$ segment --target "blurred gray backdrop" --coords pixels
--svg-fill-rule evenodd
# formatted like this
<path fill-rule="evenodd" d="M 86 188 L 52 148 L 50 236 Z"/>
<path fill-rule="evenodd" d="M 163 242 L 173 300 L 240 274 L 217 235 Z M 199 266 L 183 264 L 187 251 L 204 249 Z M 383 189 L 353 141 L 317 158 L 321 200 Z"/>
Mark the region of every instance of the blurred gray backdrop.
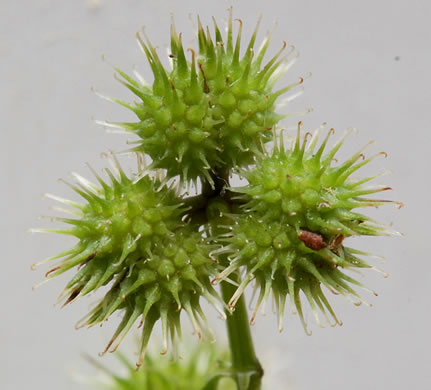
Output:
<path fill-rule="evenodd" d="M 61 310 L 52 306 L 68 277 L 53 281 L 32 292 L 31 286 L 41 280 L 46 267 L 31 273 L 31 263 L 56 253 L 71 243 L 63 237 L 28 234 L 29 227 L 50 227 L 49 219 L 38 220 L 40 215 L 56 215 L 49 209 L 54 203 L 41 198 L 47 192 L 69 197 L 72 191 L 56 180 L 74 171 L 91 178 L 85 161 L 98 168 L 105 166 L 99 153 L 109 150 L 124 150 L 127 136 L 108 133 L 92 119 L 128 120 L 132 117 L 126 110 L 102 100 L 91 92 L 91 86 L 106 95 L 131 99 L 131 95 L 113 77 L 111 63 L 130 73 L 134 65 L 151 81 L 149 68 L 135 41 L 135 32 L 143 26 L 154 43 L 164 50 L 169 41 L 170 12 L 175 15 L 177 30 L 183 31 L 186 44 L 193 44 L 197 12 L 208 25 L 213 14 L 219 21 L 227 19 L 227 6 L 234 5 L 234 15 L 245 22 L 245 38 L 253 28 L 261 11 L 263 15 L 260 39 L 268 29 L 272 31 L 272 53 L 279 49 L 283 40 L 295 45 L 301 54 L 299 60 L 279 84 L 283 85 L 311 71 L 313 75 L 304 85 L 305 93 L 288 110 L 312 107 L 314 111 L 302 119 L 306 128 L 312 130 L 325 121 L 341 135 L 345 128 L 356 127 L 361 130 L 346 142 L 342 156 L 350 155 L 371 138 L 377 142 L 368 153 L 386 151 L 390 157 L 376 160 L 366 171 L 373 174 L 389 168 L 393 174 L 378 180 L 394 188 L 390 198 L 406 202 L 401 210 L 389 206 L 372 214 L 405 234 L 403 238 L 369 238 L 355 244 L 388 259 L 382 267 L 392 276 L 387 279 L 371 271 L 365 273 L 364 284 L 378 291 L 380 297 L 366 296 L 374 307 L 355 307 L 340 297 L 330 297 L 344 326 L 335 328 L 318 329 L 307 310 L 313 336 L 305 336 L 296 316 L 286 313 L 284 333 L 279 334 L 270 307 L 253 328 L 258 351 L 266 371 L 265 388 L 304 390 L 431 389 L 430 358 L 430 314 L 429 291 L 431 272 L 429 253 L 431 133 L 429 115 L 431 111 L 430 42 L 431 2 L 416 0 L 331 0 L 200 1 L 88 0 L 0 0 L 1 213 L 0 324 L 0 388 L 7 390 L 88 388 L 78 380 L 97 373 L 81 356 L 85 353 L 97 358 L 114 329 L 112 322 L 103 328 L 75 331 L 73 325 L 96 298 L 83 299 L 80 303 Z M 210 318 L 221 342 L 225 342 L 224 325 L 215 315 Z M 122 348 L 134 359 L 134 339 L 130 335 Z M 118 366 L 115 357 L 108 356 L 100 360 L 112 368 Z M 122 157 L 122 162 L 133 169 L 134 162 Z M 294 125 L 297 118 L 283 123 L 287 127 Z"/>

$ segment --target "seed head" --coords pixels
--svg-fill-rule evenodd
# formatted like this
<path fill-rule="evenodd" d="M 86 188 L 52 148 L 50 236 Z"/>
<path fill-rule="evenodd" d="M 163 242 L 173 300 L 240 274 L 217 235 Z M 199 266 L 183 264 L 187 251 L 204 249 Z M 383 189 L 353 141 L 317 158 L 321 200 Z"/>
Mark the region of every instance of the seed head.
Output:
<path fill-rule="evenodd" d="M 279 316 L 279 326 L 281 330 L 286 296 L 290 296 L 292 308 L 297 311 L 306 330 L 300 295 L 301 291 L 308 301 L 319 324 L 318 309 L 326 316 L 328 312 L 336 325 L 340 323 L 324 295 L 321 286 L 325 287 L 335 294 L 342 294 L 357 304 L 366 303 L 353 287 L 365 288 L 345 271 L 373 267 L 361 257 L 366 253 L 344 246 L 344 240 L 350 236 L 371 235 L 387 235 L 395 233 L 355 210 L 357 208 L 371 206 L 375 207 L 392 202 L 367 198 L 368 195 L 391 189 L 387 187 L 368 187 L 364 185 L 374 177 L 358 180 L 349 178 L 353 173 L 379 155 L 366 159 L 361 150 L 343 163 L 333 167 L 334 156 L 343 143 L 343 138 L 325 153 L 325 147 L 333 130 L 331 130 L 317 149 L 319 130 L 307 145 L 308 133 L 304 138 L 301 145 L 300 123 L 294 145 L 286 148 L 282 136 L 277 140 L 273 151 L 258 159 L 255 168 L 243 173 L 249 183 L 246 187 L 232 189 L 242 194 L 243 211 L 232 226 L 231 233 L 225 235 L 230 255 L 231 264 L 217 276 L 216 280 L 222 280 L 241 267 L 245 267 L 248 272 L 227 305 L 234 306 L 248 284 L 254 279 L 260 292 L 252 322 L 260 305 L 273 293 Z"/>
<path fill-rule="evenodd" d="M 135 133 L 140 139 L 134 150 L 148 154 L 153 159 L 152 168 L 166 168 L 168 177 L 179 175 L 183 182 L 199 178 L 212 184 L 211 172 L 217 169 L 224 170 L 253 163 L 255 155 L 263 152 L 263 145 L 272 139 L 272 130 L 283 117 L 275 112 L 276 101 L 281 96 L 303 82 L 302 78 L 297 82 L 278 90 L 273 90 L 274 84 L 294 61 L 294 49 L 290 47 L 286 56 L 281 57 L 286 48 L 285 41 L 279 52 L 264 65 L 264 56 L 271 40 L 267 37 L 256 53 L 254 49 L 259 22 L 244 53 L 240 54 L 243 21 L 238 20 L 239 30 L 234 43 L 232 15 L 230 11 L 227 34 L 224 40 L 215 19 L 213 37 L 208 27 L 204 29 L 199 20 L 198 37 L 199 47 L 197 52 L 193 49 L 184 50 L 181 34 L 177 34 L 174 23 L 171 27 L 171 39 L 170 58 L 172 69 L 165 69 L 155 48 L 146 37 L 138 33 L 138 43 L 145 54 L 154 76 L 154 81 L 151 87 L 141 81 L 135 80 L 120 70 L 121 82 L 139 98 L 139 102 L 131 104 L 120 102 L 134 112 L 138 118 L 138 122 L 110 124 Z"/>
<path fill-rule="evenodd" d="M 187 343 L 185 350 L 180 359 L 167 359 L 163 357 L 156 351 L 150 350 L 147 354 L 140 370 L 136 370 L 134 366 L 126 357 L 119 353 L 118 357 L 122 372 L 115 372 L 99 363 L 98 361 L 88 357 L 89 362 L 98 367 L 100 372 L 106 374 L 101 377 L 100 388 L 108 390 L 151 390 L 160 389 L 163 383 L 162 389 L 191 390 L 202 390 L 209 382 L 218 384 L 217 388 L 221 390 L 232 390 L 236 389 L 235 383 L 229 378 L 220 378 L 220 371 L 225 372 L 229 371 L 229 355 L 219 343 L 208 343 L 202 342 L 192 347 L 192 343 Z M 88 383 L 95 383 L 94 379 L 89 378 Z"/>
<path fill-rule="evenodd" d="M 180 334 L 180 313 L 184 308 L 199 336 L 209 328 L 199 303 L 202 295 L 224 316 L 221 300 L 210 283 L 210 277 L 215 275 L 217 266 L 208 253 L 215 248 L 191 226 L 182 221 L 187 210 L 175 190 L 141 172 L 135 180 L 128 178 L 116 161 L 115 172 L 106 169 L 112 182 L 108 183 L 95 173 L 98 186 L 75 174 L 78 183 L 70 186 L 88 202 L 85 204 L 49 196 L 75 208 L 69 211 L 79 218 L 57 218 L 73 227 L 66 229 L 41 229 L 40 231 L 71 235 L 80 240 L 74 247 L 40 263 L 59 259 L 59 263 L 46 273 L 46 278 L 51 279 L 77 266 L 77 270 L 58 299 L 66 305 L 108 284 L 109 289 L 99 304 L 78 323 L 78 327 L 102 324 L 116 311 L 123 312 L 123 318 L 115 333 L 104 352 L 113 352 L 139 317 L 143 326 L 142 343 L 139 364 L 143 360 L 147 343 L 155 322 L 161 319 L 163 333 L 164 353 L 168 347 L 168 334 L 174 342 Z"/>

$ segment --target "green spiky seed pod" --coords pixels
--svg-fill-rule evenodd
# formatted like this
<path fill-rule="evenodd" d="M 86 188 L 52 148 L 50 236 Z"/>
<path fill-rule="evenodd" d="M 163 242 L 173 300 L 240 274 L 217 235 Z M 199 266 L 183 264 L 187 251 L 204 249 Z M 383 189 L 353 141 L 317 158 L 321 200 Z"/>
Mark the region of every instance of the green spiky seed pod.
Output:
<path fill-rule="evenodd" d="M 139 98 L 139 102 L 130 104 L 115 100 L 133 111 L 140 121 L 132 123 L 105 123 L 106 125 L 123 128 L 141 137 L 134 150 L 147 154 L 153 159 L 152 168 L 166 168 L 168 177 L 179 175 L 183 182 L 200 178 L 212 184 L 213 180 L 211 174 L 214 170 L 228 170 L 234 167 L 248 165 L 254 161 L 254 156 L 263 152 L 263 145 L 272 139 L 272 129 L 284 116 L 275 113 L 278 98 L 303 82 L 303 78 L 289 86 L 273 91 L 276 82 L 295 60 L 295 52 L 293 46 L 286 56 L 279 59 L 287 44 L 263 66 L 263 59 L 270 42 L 269 36 L 265 39 L 258 51 L 253 53 L 259 22 L 241 58 L 240 52 L 242 21 L 234 44 L 231 12 L 225 41 L 215 21 L 215 38 L 211 37 L 208 26 L 206 32 L 199 21 L 198 37 L 199 47 L 198 55 L 191 48 L 191 61 L 187 60 L 182 41 L 172 23 L 170 57 L 172 70 L 165 69 L 155 49 L 148 40 L 144 41 L 138 33 L 138 41 L 152 69 L 154 81 L 151 87 L 144 83 L 142 79 L 135 80 L 116 68 L 122 78 L 121 82 Z"/>
<path fill-rule="evenodd" d="M 202 332 L 210 336 L 211 331 L 199 302 L 201 296 L 205 297 L 219 312 L 224 318 L 223 303 L 210 283 L 210 276 L 214 275 L 215 267 L 214 261 L 210 259 L 209 253 L 212 248 L 200 234 L 193 231 L 187 226 L 176 231 L 175 237 L 168 237 L 153 248 L 151 256 L 138 262 L 127 268 L 115 278 L 113 285 L 98 305 L 78 323 L 78 327 L 91 326 L 102 323 L 116 311 L 123 311 L 123 318 L 103 353 L 115 351 L 132 326 L 141 318 L 140 323 L 142 330 L 140 356 L 137 366 L 142 364 L 149 339 L 156 321 L 161 320 L 163 339 L 163 354 L 167 352 L 169 337 L 175 347 L 176 337 L 181 337 L 180 315 L 183 309 L 187 314 L 199 338 Z"/>
<path fill-rule="evenodd" d="M 99 183 L 95 184 L 76 174 L 77 184 L 70 186 L 88 202 L 83 204 L 48 195 L 51 198 L 74 208 L 73 210 L 61 210 L 74 214 L 79 218 L 57 218 L 73 227 L 66 229 L 34 229 L 38 231 L 65 234 L 76 237 L 79 241 L 73 248 L 37 264 L 58 260 L 58 264 L 45 274 L 48 280 L 78 266 L 77 271 L 60 296 L 59 301 L 64 300 L 66 305 L 112 282 L 108 291 L 99 305 L 80 322 L 80 326 L 89 326 L 106 321 L 111 314 L 118 310 L 124 311 L 124 317 L 106 350 L 117 340 L 121 341 L 140 315 L 144 323 L 141 353 L 141 362 L 154 323 L 161 318 L 164 337 L 164 347 L 167 348 L 168 333 L 175 339 L 175 333 L 180 333 L 179 319 L 182 308 L 186 311 L 198 333 L 200 323 L 206 319 L 199 306 L 199 300 L 202 295 L 224 316 L 217 294 L 208 279 L 216 274 L 216 264 L 208 254 L 214 247 L 182 220 L 187 210 L 177 192 L 158 179 L 153 179 L 141 172 L 133 179 L 127 177 L 115 158 L 113 162 L 114 173 L 106 169 L 112 182 L 108 183 L 93 171 Z"/>
<path fill-rule="evenodd" d="M 265 220 L 273 220 L 284 214 L 289 225 L 298 230 L 302 229 L 318 232 L 332 239 L 340 235 L 347 237 L 354 235 L 378 235 L 386 231 L 366 216 L 352 210 L 364 207 L 376 207 L 389 202 L 364 198 L 364 196 L 392 189 L 385 186 L 368 187 L 364 185 L 375 177 L 371 177 L 361 180 L 353 180 L 349 177 L 356 171 L 370 162 L 379 155 L 387 155 L 383 152 L 366 159 L 362 152 L 371 142 L 338 167 L 331 166 L 335 155 L 344 142 L 344 136 L 324 155 L 324 150 L 331 134 L 335 131 L 331 129 L 319 148 L 315 151 L 321 129 L 317 130 L 307 148 L 307 140 L 311 134 L 307 133 L 301 146 L 300 134 L 301 122 L 298 123 L 298 133 L 293 148 L 284 150 L 283 139 L 274 149 L 271 155 L 258 159 L 256 169 L 243 172 L 250 185 L 235 190 L 245 195 L 249 203 L 246 209 L 259 212 Z"/>
<path fill-rule="evenodd" d="M 233 390 L 237 389 L 233 380 L 222 376 L 219 372 L 228 372 L 230 368 L 228 352 L 221 348 L 220 343 L 208 343 L 202 342 L 190 349 L 189 343 L 181 359 L 172 360 L 161 357 L 157 351 L 149 351 L 146 355 L 145 360 L 140 370 L 136 370 L 135 366 L 121 353 L 117 354 L 123 369 L 121 374 L 117 374 L 90 357 L 90 362 L 106 374 L 106 380 L 100 382 L 100 387 L 109 390 L 153 390 L 157 389 L 170 390 L 200 390 L 204 389 L 225 390 Z M 88 380 L 89 384 L 96 380 Z"/>
<path fill-rule="evenodd" d="M 55 218 L 73 227 L 66 229 L 38 229 L 38 231 L 58 233 L 76 237 L 79 241 L 74 247 L 42 262 L 60 259 L 60 263 L 47 273 L 47 279 L 55 277 L 76 266 L 81 265 L 81 270 L 65 289 L 75 286 L 69 299 L 74 299 L 81 295 L 85 295 L 110 281 L 114 275 L 120 273 L 125 266 L 129 266 L 150 255 L 154 245 L 183 225 L 181 219 L 186 211 L 174 190 L 169 189 L 158 180 L 153 180 L 148 176 L 138 177 L 136 181 L 127 177 L 115 159 L 114 174 L 111 170 L 105 169 L 111 180 L 110 185 L 93 171 L 99 183 L 95 184 L 75 173 L 77 184 L 70 184 L 73 190 L 86 200 L 85 204 L 71 201 L 49 194 L 47 197 L 73 207 L 75 210 L 63 210 L 80 218 Z M 98 273 L 87 273 L 86 263 L 98 264 Z"/>
<path fill-rule="evenodd" d="M 378 155 L 365 159 L 361 150 L 339 166 L 332 166 L 334 156 L 343 143 L 343 138 L 325 154 L 324 150 L 332 130 L 317 149 L 320 129 L 318 129 L 307 146 L 308 133 L 301 144 L 300 123 L 295 141 L 291 147 L 285 148 L 283 137 L 276 143 L 274 150 L 258 160 L 255 168 L 243 173 L 249 183 L 246 187 L 234 189 L 245 203 L 244 208 L 245 213 L 237 217 L 225 239 L 228 246 L 217 251 L 230 253 L 231 264 L 216 278 L 222 280 L 241 267 L 246 267 L 247 274 L 228 304 L 232 308 L 249 283 L 255 278 L 260 292 L 252 322 L 260 305 L 272 291 L 278 308 L 279 326 L 281 330 L 286 296 L 290 296 L 292 309 L 296 309 L 306 330 L 300 296 L 301 290 L 308 301 L 319 324 L 319 320 L 316 308 L 320 309 L 325 315 L 328 311 L 336 323 L 340 323 L 324 295 L 320 286 L 325 286 L 332 292 L 343 295 L 359 304 L 365 302 L 351 286 L 364 287 L 344 271 L 373 267 L 358 256 L 367 254 L 343 245 L 343 240 L 349 236 L 370 235 L 388 235 L 394 232 L 379 225 L 364 215 L 352 210 L 357 208 L 371 206 L 375 207 L 392 202 L 370 199 L 364 196 L 388 190 L 388 187 L 369 187 L 364 185 L 374 177 L 354 181 L 350 176 Z"/>

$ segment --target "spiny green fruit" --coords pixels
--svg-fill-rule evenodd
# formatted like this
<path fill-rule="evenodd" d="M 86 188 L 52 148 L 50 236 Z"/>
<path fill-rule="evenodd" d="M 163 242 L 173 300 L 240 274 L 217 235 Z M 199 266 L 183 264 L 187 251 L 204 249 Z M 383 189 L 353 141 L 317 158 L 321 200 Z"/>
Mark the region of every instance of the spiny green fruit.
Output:
<path fill-rule="evenodd" d="M 331 166 L 335 155 L 342 145 L 345 137 L 341 139 L 324 155 L 324 151 L 330 136 L 335 130 L 331 129 L 319 148 L 315 151 L 321 129 L 317 129 L 307 148 L 307 140 L 311 134 L 307 133 L 301 147 L 300 132 L 303 123 L 299 122 L 297 136 L 293 147 L 285 150 L 282 138 L 271 154 L 259 159 L 255 169 L 243 172 L 250 185 L 242 188 L 236 188 L 235 191 L 245 194 L 244 199 L 249 200 L 246 210 L 259 212 L 261 216 L 267 220 L 278 219 L 280 215 L 284 215 L 288 224 L 296 229 L 305 229 L 318 232 L 330 238 L 340 235 L 348 236 L 355 235 L 378 235 L 386 230 L 368 217 L 351 210 L 363 207 L 376 207 L 389 202 L 364 198 L 364 196 L 390 190 L 390 187 L 382 186 L 369 187 L 364 185 L 375 177 L 371 177 L 360 180 L 352 180 L 350 175 L 380 155 L 387 156 L 383 151 L 367 159 L 362 152 L 371 142 L 339 166 Z"/>
<path fill-rule="evenodd" d="M 349 178 L 353 173 L 379 155 L 366 159 L 360 151 L 338 166 L 332 166 L 334 156 L 343 143 L 343 138 L 324 155 L 324 150 L 332 130 L 317 149 L 320 129 L 316 132 L 307 146 L 307 139 L 310 134 L 306 134 L 301 146 L 300 123 L 294 145 L 286 149 L 281 135 L 272 152 L 258 159 L 255 168 L 243 173 L 249 183 L 246 187 L 233 189 L 245 203 L 243 207 L 245 213 L 240 214 L 230 228 L 231 232 L 224 236 L 227 246 L 215 252 L 230 253 L 231 264 L 217 276 L 216 280 L 222 280 L 241 267 L 245 267 L 248 272 L 228 304 L 232 308 L 249 283 L 254 279 L 260 291 L 252 322 L 261 303 L 273 292 L 279 315 L 279 328 L 281 329 L 286 297 L 290 296 L 292 308 L 296 308 L 306 331 L 300 295 L 301 290 L 308 301 L 319 324 L 316 306 L 324 313 L 329 312 L 336 323 L 340 323 L 324 295 L 320 286 L 325 286 L 333 293 L 343 295 L 352 300 L 356 298 L 358 304 L 365 302 L 351 286 L 364 287 L 344 271 L 365 268 L 375 268 L 359 257 L 367 253 L 343 246 L 344 239 L 351 236 L 368 235 L 386 235 L 394 233 L 373 221 L 368 217 L 353 210 L 357 208 L 371 206 L 375 207 L 392 202 L 368 198 L 364 196 L 388 190 L 388 187 L 368 187 L 364 185 L 374 177 L 357 180 Z"/>
<path fill-rule="evenodd" d="M 105 322 L 115 311 L 120 310 L 124 312 L 122 320 L 103 353 L 114 352 L 130 329 L 141 316 L 140 326 L 143 324 L 140 354 L 138 367 L 142 364 L 149 339 L 156 321 L 161 320 L 163 337 L 163 354 L 167 352 L 169 335 L 175 347 L 176 336 L 181 337 L 180 315 L 183 308 L 186 312 L 197 334 L 201 338 L 201 331 L 207 334 L 211 333 L 206 317 L 200 306 L 200 297 L 203 296 L 225 317 L 222 300 L 212 286 L 209 278 L 215 274 L 215 262 L 210 259 L 209 252 L 212 248 L 201 235 L 187 226 L 176 231 L 175 236 L 167 237 L 152 249 L 152 255 L 133 264 L 116 277 L 112 286 L 100 303 L 85 317 L 77 325 L 78 327 L 89 326 Z"/>
<path fill-rule="evenodd" d="M 227 170 L 237 166 L 244 166 L 254 162 L 254 156 L 264 151 L 264 144 L 272 139 L 272 129 L 284 116 L 275 113 L 277 99 L 304 81 L 302 77 L 297 82 L 275 91 L 273 89 L 275 83 L 294 61 L 290 55 L 294 52 L 294 48 L 284 57 L 279 59 L 286 46 L 285 41 L 281 50 L 263 66 L 263 59 L 270 42 L 268 36 L 255 55 L 254 48 L 259 22 L 244 54 L 240 56 L 242 21 L 238 20 L 240 24 L 235 45 L 233 41 L 232 15 L 231 11 L 225 41 L 214 19 L 215 39 L 211 35 L 208 27 L 204 30 L 199 20 L 198 38 L 199 50 L 197 55 L 191 48 L 191 61 L 187 60 L 182 41 L 172 23 L 171 30 L 171 70 L 165 69 L 155 49 L 149 41 L 144 42 L 138 33 L 138 41 L 147 58 L 154 76 L 154 82 L 150 88 L 141 78 L 135 80 L 117 69 L 122 78 L 121 82 L 139 98 L 139 102 L 130 104 L 114 100 L 133 111 L 140 120 L 132 123 L 104 123 L 109 126 L 120 127 L 137 134 L 140 138 L 134 150 L 148 154 L 153 160 L 151 168 L 166 168 L 168 177 L 179 175 L 183 182 L 199 178 L 213 184 L 211 173 L 215 170 Z"/>
<path fill-rule="evenodd" d="M 36 229 L 36 231 L 51 232 L 75 236 L 79 241 L 74 247 L 38 264 L 60 259 L 58 264 L 46 273 L 46 279 L 51 279 L 76 266 L 77 270 L 58 300 L 65 300 L 65 305 L 111 282 L 110 288 L 101 302 L 80 324 L 89 326 L 106 321 L 111 314 L 118 310 L 124 311 L 123 319 L 107 349 L 117 340 L 121 341 L 140 315 L 144 323 L 141 353 L 142 359 L 154 323 L 161 318 L 166 350 L 168 332 L 174 340 L 175 333 L 180 333 L 179 319 L 181 308 L 186 311 L 198 333 L 200 322 L 206 320 L 199 306 L 199 298 L 203 296 L 218 309 L 224 317 L 224 312 L 217 304 L 218 296 L 209 281 L 209 277 L 215 275 L 217 267 L 208 254 L 214 247 L 189 225 L 182 221 L 187 210 L 175 190 L 158 179 L 153 179 L 141 172 L 134 178 L 127 177 L 116 159 L 113 164 L 116 174 L 106 170 L 111 180 L 109 184 L 95 173 L 99 186 L 75 174 L 78 184 L 70 186 L 88 202 L 83 204 L 48 195 L 53 199 L 74 207 L 74 210 L 61 210 L 75 214 L 78 218 L 57 218 L 73 227 L 66 229 Z"/>
<path fill-rule="evenodd" d="M 111 170 L 105 169 L 111 180 L 110 184 L 106 183 L 97 173 L 93 171 L 100 185 L 96 185 L 76 173 L 77 185 L 69 184 L 87 203 L 83 204 L 48 194 L 47 197 L 73 207 L 75 209 L 62 210 L 79 218 L 55 218 L 73 227 L 66 229 L 36 229 L 36 231 L 59 233 L 76 237 L 79 241 L 74 247 L 40 263 L 61 259 L 59 264 L 46 273 L 48 279 L 55 277 L 80 264 L 80 271 L 69 283 L 66 288 L 67 293 L 73 285 L 73 290 L 69 296 L 68 302 L 81 295 L 85 295 L 109 282 L 115 274 L 120 273 L 123 269 L 151 255 L 153 247 L 166 236 L 171 236 L 176 229 L 184 225 L 181 219 L 186 210 L 176 192 L 166 186 L 159 180 L 154 180 L 148 176 L 138 175 L 136 180 L 128 178 L 115 159 L 115 175 Z M 84 266 L 90 263 L 98 265 L 97 272 L 89 271 L 90 267 Z"/>
<path fill-rule="evenodd" d="M 106 375 L 105 388 L 111 390 L 198 390 L 206 389 L 221 390 L 233 390 L 238 389 L 232 379 L 220 376 L 220 372 L 229 372 L 229 354 L 216 343 L 200 343 L 193 348 L 187 348 L 181 359 L 171 360 L 161 358 L 159 353 L 149 351 L 140 370 L 136 370 L 134 366 L 122 354 L 117 355 L 121 361 L 124 371 L 120 376 L 91 358 L 91 362 L 102 370 Z"/>

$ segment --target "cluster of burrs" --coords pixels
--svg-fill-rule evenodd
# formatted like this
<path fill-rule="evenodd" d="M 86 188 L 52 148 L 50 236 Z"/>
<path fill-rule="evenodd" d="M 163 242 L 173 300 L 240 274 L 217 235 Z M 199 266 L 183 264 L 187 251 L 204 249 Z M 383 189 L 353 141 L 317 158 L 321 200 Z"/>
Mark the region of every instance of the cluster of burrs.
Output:
<path fill-rule="evenodd" d="M 286 44 L 270 61 L 263 61 L 271 39 L 267 37 L 256 52 L 254 48 L 260 19 L 245 50 L 241 53 L 242 20 L 234 40 L 232 14 L 230 10 L 225 39 L 214 19 L 214 33 L 204 29 L 198 19 L 198 52 L 192 49 L 184 50 L 181 35 L 171 26 L 170 70 L 164 67 L 154 46 L 138 33 L 138 41 L 155 77 L 151 87 L 136 73 L 137 80 L 117 69 L 120 80 L 139 100 L 131 103 L 110 99 L 132 110 L 138 121 L 131 123 L 103 122 L 108 126 L 121 127 L 139 137 L 131 152 L 138 156 L 138 172 L 130 177 L 125 174 L 114 155 L 110 157 L 112 168 L 106 170 L 109 180 L 103 179 L 93 171 L 97 184 L 75 174 L 75 183 L 69 186 L 85 200 L 80 203 L 48 195 L 72 208 L 64 210 L 74 218 L 57 218 L 69 228 L 38 230 L 70 235 L 77 239 L 77 244 L 70 249 L 42 262 L 59 261 L 46 274 L 47 280 L 73 269 L 77 269 L 59 298 L 66 305 L 106 285 L 104 298 L 78 323 L 78 327 L 102 324 L 117 312 L 122 313 L 122 320 L 105 350 L 114 351 L 133 325 L 142 326 L 142 341 L 138 366 L 143 362 L 146 348 L 155 323 L 160 320 L 165 354 L 170 338 L 173 345 L 181 334 L 180 313 L 186 313 L 198 335 L 211 332 L 199 301 L 203 297 L 224 316 L 232 310 L 248 284 L 254 280 L 260 291 L 253 320 L 259 306 L 272 292 L 278 309 L 280 328 L 287 294 L 303 320 L 301 294 L 305 295 L 318 321 L 316 306 L 339 322 L 322 291 L 322 285 L 335 293 L 363 302 L 352 286 L 363 286 L 345 272 L 352 269 L 372 267 L 359 257 L 365 253 L 343 246 L 343 240 L 349 236 L 389 234 L 388 230 L 353 209 L 380 205 L 388 202 L 365 197 L 389 188 L 365 186 L 371 178 L 353 181 L 350 175 L 373 159 L 363 159 L 362 150 L 339 166 L 332 166 L 334 156 L 343 141 L 324 152 L 331 131 L 319 146 L 319 129 L 308 143 L 308 132 L 302 141 L 300 126 L 294 144 L 287 147 L 277 123 L 287 115 L 277 114 L 278 98 L 303 82 L 303 78 L 287 87 L 274 90 L 275 83 L 296 59 L 293 47 L 282 57 Z M 223 302 L 212 282 L 217 281 L 234 282 L 231 274 L 245 272 L 229 302 Z M 229 188 L 228 178 L 234 171 L 246 178 L 249 184 L 240 188 Z M 185 191 L 191 182 L 203 190 L 192 198 Z M 298 93 L 294 92 L 284 100 L 290 102 Z M 148 156 L 152 162 L 148 165 L 142 164 Z M 270 141 L 274 143 L 272 152 L 268 152 Z"/>

